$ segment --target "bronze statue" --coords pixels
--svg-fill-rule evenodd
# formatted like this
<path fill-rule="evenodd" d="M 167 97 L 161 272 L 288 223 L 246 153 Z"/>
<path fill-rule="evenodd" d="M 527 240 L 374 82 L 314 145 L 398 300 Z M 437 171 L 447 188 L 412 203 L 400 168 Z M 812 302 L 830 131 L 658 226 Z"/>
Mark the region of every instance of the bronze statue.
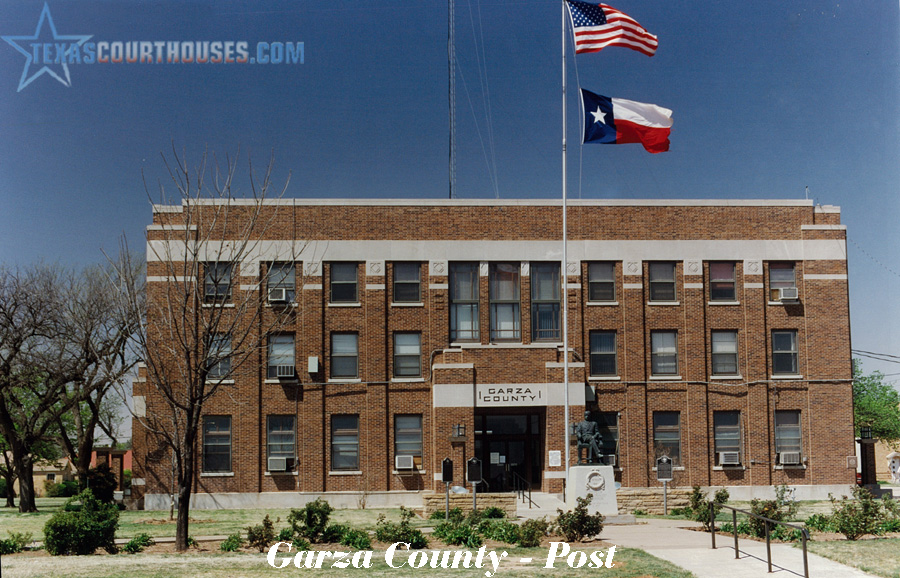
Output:
<path fill-rule="evenodd" d="M 600 458 L 601 453 L 600 444 L 602 440 L 602 436 L 599 430 L 598 424 L 590 419 L 590 411 L 585 411 L 583 421 L 574 424 L 574 431 L 577 441 L 578 459 L 578 463 L 598 463 Z M 582 450 L 587 448 L 587 458 L 582 460 Z"/>

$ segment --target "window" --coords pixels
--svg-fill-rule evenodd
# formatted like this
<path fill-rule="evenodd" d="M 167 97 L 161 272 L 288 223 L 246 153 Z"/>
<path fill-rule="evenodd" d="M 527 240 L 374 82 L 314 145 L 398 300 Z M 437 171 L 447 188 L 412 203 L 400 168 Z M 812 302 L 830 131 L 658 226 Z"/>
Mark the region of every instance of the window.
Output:
<path fill-rule="evenodd" d="M 798 361 L 797 330 L 776 330 L 772 332 L 772 338 L 773 358 L 772 362 L 774 374 L 799 374 Z"/>
<path fill-rule="evenodd" d="M 358 335 L 354 333 L 332 333 L 331 368 L 331 378 L 354 378 L 358 377 Z"/>
<path fill-rule="evenodd" d="M 799 465 L 802 454 L 800 411 L 794 410 L 775 410 L 775 443 L 776 459 L 778 464 L 782 464 L 782 453 L 794 453 L 798 459 L 789 461 L 784 460 L 792 465 Z"/>
<path fill-rule="evenodd" d="M 677 333 L 668 331 L 655 331 L 651 333 L 651 375 L 678 375 L 677 347 Z"/>
<path fill-rule="evenodd" d="M 357 279 L 357 263 L 331 263 L 331 302 L 337 303 L 344 302 L 354 303 L 358 302 Z"/>
<path fill-rule="evenodd" d="M 560 341 L 560 263 L 537 263 L 531 265 L 532 341 Z"/>
<path fill-rule="evenodd" d="M 49 481 L 55 481 L 56 478 L 56 474 L 54 473 L 50 473 L 46 474 L 46 480 Z"/>
<path fill-rule="evenodd" d="M 617 376 L 616 335 L 616 331 L 592 331 L 590 334 L 590 376 Z"/>
<path fill-rule="evenodd" d="M 393 302 L 412 302 L 416 303 L 421 302 L 420 283 L 420 278 L 421 268 L 419 263 L 395 263 L 393 266 Z"/>
<path fill-rule="evenodd" d="M 713 301 L 736 301 L 735 266 L 734 262 L 714 262 L 709 264 L 710 286 L 710 299 Z"/>
<path fill-rule="evenodd" d="M 288 302 L 294 302 L 296 294 L 295 281 L 296 276 L 295 271 L 295 266 L 293 262 L 275 262 L 270 265 L 267 275 L 267 284 L 269 299 L 270 301 L 278 294 L 273 294 L 273 290 L 284 290 L 284 300 Z"/>
<path fill-rule="evenodd" d="M 599 418 L 597 421 L 602 438 L 601 445 L 601 451 L 603 455 L 602 462 L 607 465 L 620 466 L 618 462 L 618 453 L 619 429 L 618 422 L 619 416 L 618 412 L 599 412 Z"/>
<path fill-rule="evenodd" d="M 231 336 L 228 334 L 216 333 L 209 336 L 209 342 L 207 360 L 207 376 L 211 378 L 223 378 L 227 376 L 231 373 L 231 355 L 232 351 Z"/>
<path fill-rule="evenodd" d="M 230 299 L 231 293 L 232 263 L 222 263 L 212 262 L 204 264 L 204 292 L 205 300 L 210 301 L 221 301 Z"/>
<path fill-rule="evenodd" d="M 675 276 L 675 263 L 650 263 L 649 267 L 650 281 L 650 301 L 676 301 Z"/>
<path fill-rule="evenodd" d="M 331 470 L 348 470 L 355 471 L 359 470 L 359 415 L 333 415 L 331 419 Z"/>
<path fill-rule="evenodd" d="M 490 317 L 491 327 L 491 341 L 521 340 L 520 297 L 520 265 L 515 263 L 497 263 L 490 265 L 489 274 Z"/>
<path fill-rule="evenodd" d="M 277 334 L 268 336 L 268 353 L 267 378 L 295 377 L 295 359 L 294 334 Z"/>
<path fill-rule="evenodd" d="M 480 340 L 479 321 L 479 263 L 451 263 L 449 280 L 450 306 L 450 341 L 476 341 Z"/>
<path fill-rule="evenodd" d="M 203 472 L 231 472 L 231 416 L 205 416 L 203 420 Z"/>
<path fill-rule="evenodd" d="M 615 301 L 615 264 L 611 262 L 597 262 L 588 264 L 588 297 L 589 301 L 594 302 Z"/>
<path fill-rule="evenodd" d="M 714 439 L 715 465 L 739 465 L 741 462 L 740 456 L 741 446 L 741 438 L 740 415 L 740 411 L 717 411 L 713 413 L 714 429 Z M 722 452 L 737 453 L 737 460 L 729 460 L 730 456 L 725 456 L 726 460 L 723 460 Z"/>
<path fill-rule="evenodd" d="M 779 289 L 796 289 L 796 284 L 794 267 L 794 263 L 769 263 L 769 275 L 770 301 L 781 301 Z"/>
<path fill-rule="evenodd" d="M 680 413 L 671 411 L 653 412 L 654 444 L 655 459 L 666 455 L 671 458 L 674 466 L 681 466 L 680 453 Z"/>
<path fill-rule="evenodd" d="M 295 465 L 295 416 L 291 415 L 269 415 L 267 419 L 267 458 L 287 458 L 288 462 L 288 471 L 293 470 Z"/>
<path fill-rule="evenodd" d="M 395 418 L 395 443 L 394 452 L 395 456 L 413 456 L 414 467 L 419 470 L 423 469 L 423 442 L 422 419 L 422 415 L 397 415 Z"/>
<path fill-rule="evenodd" d="M 713 331 L 711 340 L 712 356 L 712 375 L 739 375 L 737 348 L 737 331 Z"/>
<path fill-rule="evenodd" d="M 394 333 L 394 340 L 393 373 L 394 377 L 421 377 L 422 373 L 421 362 L 421 335 L 418 333 Z"/>

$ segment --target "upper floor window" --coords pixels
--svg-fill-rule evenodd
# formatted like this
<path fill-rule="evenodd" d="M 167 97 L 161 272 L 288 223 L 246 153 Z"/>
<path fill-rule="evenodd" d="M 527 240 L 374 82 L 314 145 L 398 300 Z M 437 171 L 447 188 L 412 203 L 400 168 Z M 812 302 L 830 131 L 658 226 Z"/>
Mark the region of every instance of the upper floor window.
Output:
<path fill-rule="evenodd" d="M 616 297 L 615 292 L 615 264 L 611 262 L 596 262 L 588 264 L 588 300 L 592 302 L 598 302 L 615 301 Z"/>
<path fill-rule="evenodd" d="M 332 333 L 331 366 L 331 372 L 330 374 L 332 378 L 358 378 L 358 335 L 355 333 Z"/>
<path fill-rule="evenodd" d="M 295 466 L 296 449 L 295 440 L 295 416 L 291 415 L 269 415 L 267 418 L 267 458 L 285 458 L 287 461 L 287 471 L 293 470 Z"/>
<path fill-rule="evenodd" d="M 676 296 L 675 263 L 667 262 L 655 262 L 649 264 L 650 297 L 650 301 L 676 301 Z"/>
<path fill-rule="evenodd" d="M 671 458 L 673 466 L 681 466 L 680 451 L 680 413 L 676 411 L 653 412 L 653 428 L 654 449 L 655 459 L 664 456 Z"/>
<path fill-rule="evenodd" d="M 796 289 L 797 291 L 794 263 L 769 263 L 769 279 L 770 301 L 781 301 L 783 298 L 788 299 L 796 299 Z"/>
<path fill-rule="evenodd" d="M 560 263 L 535 263 L 531 265 L 532 331 L 532 341 L 547 340 L 560 341 Z"/>
<path fill-rule="evenodd" d="M 590 376 L 617 376 L 616 335 L 616 331 L 592 331 L 590 334 Z"/>
<path fill-rule="evenodd" d="M 332 415 L 331 420 L 331 470 L 345 470 L 358 471 L 360 467 L 359 456 L 359 415 Z"/>
<path fill-rule="evenodd" d="M 421 268 L 419 263 L 409 262 L 399 262 L 393 264 L 393 302 L 412 302 L 416 303 L 421 302 Z"/>
<path fill-rule="evenodd" d="M 223 378 L 227 376 L 231 373 L 231 364 L 232 344 L 231 335 L 223 333 L 216 333 L 209 336 L 209 341 L 206 364 L 208 377 L 213 378 Z"/>
<path fill-rule="evenodd" d="M 772 365 L 774 374 L 798 374 L 798 355 L 797 330 L 774 330 L 772 333 L 772 346 L 773 356 Z"/>
<path fill-rule="evenodd" d="M 295 301 L 296 292 L 295 281 L 296 277 L 295 270 L 295 266 L 293 262 L 275 262 L 270 265 L 267 274 L 267 279 L 268 299 L 270 303 L 281 302 L 285 302 L 290 303 Z"/>
<path fill-rule="evenodd" d="M 395 456 L 412 456 L 413 460 L 414 468 L 419 470 L 423 469 L 423 438 L 422 417 L 421 413 L 416 415 L 396 415 L 394 420 L 395 430 L 395 445 L 394 452 Z"/>
<path fill-rule="evenodd" d="M 520 295 L 520 267 L 518 263 L 491 263 L 489 270 L 490 319 L 491 324 L 490 333 L 491 341 L 498 341 L 521 340 Z"/>
<path fill-rule="evenodd" d="M 275 334 L 268 337 L 267 378 L 291 378 L 295 376 L 295 359 L 294 334 Z"/>
<path fill-rule="evenodd" d="M 331 302 L 337 303 L 344 302 L 354 303 L 358 302 L 358 288 L 357 263 L 337 262 L 339 263 L 332 263 L 330 268 L 331 272 L 330 280 L 331 282 Z"/>
<path fill-rule="evenodd" d="M 677 343 L 677 332 L 671 331 L 653 331 L 651 334 L 651 375 L 678 375 Z"/>
<path fill-rule="evenodd" d="M 394 340 L 393 373 L 395 377 L 420 377 L 422 374 L 421 359 L 421 335 L 418 333 L 394 333 Z"/>
<path fill-rule="evenodd" d="M 232 263 L 209 262 L 204 264 L 204 296 L 206 301 L 221 301 L 230 299 L 231 295 L 232 279 Z"/>
<path fill-rule="evenodd" d="M 713 415 L 714 427 L 714 439 L 715 465 L 719 466 L 726 465 L 741 465 L 741 442 L 740 411 L 715 411 Z"/>
<path fill-rule="evenodd" d="M 736 301 L 735 263 L 731 262 L 714 262 L 709 264 L 710 286 L 710 299 L 713 301 Z"/>
<path fill-rule="evenodd" d="M 231 457 L 231 416 L 203 416 L 203 459 L 202 472 L 232 472 Z"/>
<path fill-rule="evenodd" d="M 712 356 L 712 375 L 739 375 L 738 364 L 737 331 L 713 331 L 711 340 Z"/>
<path fill-rule="evenodd" d="M 450 313 L 450 341 L 476 341 L 480 340 L 479 321 L 479 263 L 451 263 L 449 279 Z"/>

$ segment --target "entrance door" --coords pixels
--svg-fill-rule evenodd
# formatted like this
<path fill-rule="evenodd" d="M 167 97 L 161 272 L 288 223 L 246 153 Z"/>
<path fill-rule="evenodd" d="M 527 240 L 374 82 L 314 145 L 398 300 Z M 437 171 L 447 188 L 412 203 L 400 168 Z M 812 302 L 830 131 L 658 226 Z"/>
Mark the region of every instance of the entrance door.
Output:
<path fill-rule="evenodd" d="M 538 413 L 530 414 L 494 414 L 476 415 L 476 427 L 475 454 L 482 460 L 484 476 L 488 487 L 482 490 L 497 492 L 512 491 L 515 484 L 514 479 L 516 474 L 531 484 L 533 488 L 539 488 L 541 480 L 543 438 L 540 426 L 542 415 Z"/>

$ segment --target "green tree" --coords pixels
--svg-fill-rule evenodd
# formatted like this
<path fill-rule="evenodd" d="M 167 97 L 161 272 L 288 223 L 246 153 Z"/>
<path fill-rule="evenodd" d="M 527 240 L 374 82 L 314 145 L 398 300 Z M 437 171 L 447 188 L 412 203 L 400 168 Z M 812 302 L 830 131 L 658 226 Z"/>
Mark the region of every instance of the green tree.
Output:
<path fill-rule="evenodd" d="M 871 427 L 873 437 L 893 445 L 900 441 L 900 393 L 892 385 L 885 383 L 883 373 L 875 371 L 868 375 L 864 375 L 862 371 L 862 362 L 858 359 L 854 359 L 854 366 L 853 397 L 855 429 L 856 435 L 860 436 L 860 428 L 864 426 Z"/>

